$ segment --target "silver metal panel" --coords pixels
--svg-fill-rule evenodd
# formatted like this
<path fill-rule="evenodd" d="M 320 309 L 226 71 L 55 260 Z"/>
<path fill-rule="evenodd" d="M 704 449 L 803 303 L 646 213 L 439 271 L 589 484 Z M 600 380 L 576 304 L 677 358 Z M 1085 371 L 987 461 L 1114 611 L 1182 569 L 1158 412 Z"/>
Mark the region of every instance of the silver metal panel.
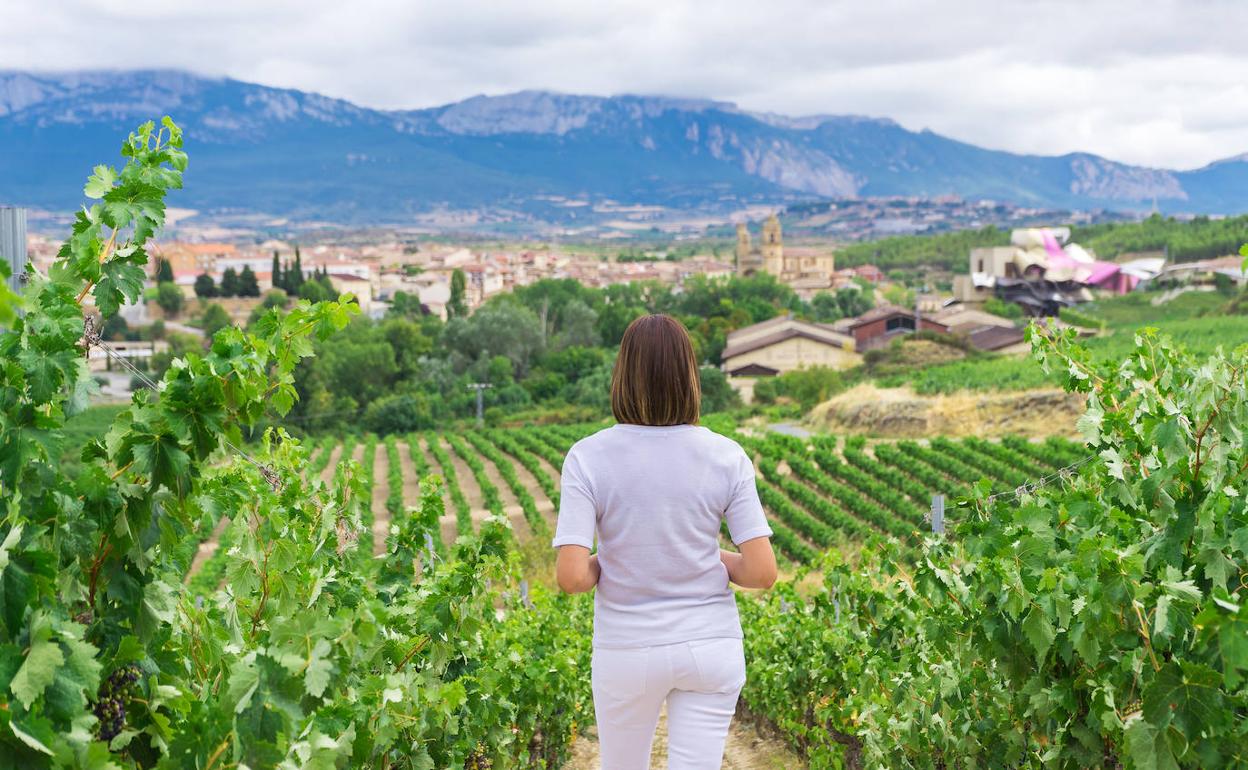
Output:
<path fill-rule="evenodd" d="M 26 213 L 25 208 L 0 207 L 0 259 L 6 262 L 10 269 L 9 285 L 14 292 L 20 291 L 25 281 L 25 272 L 27 260 Z"/>

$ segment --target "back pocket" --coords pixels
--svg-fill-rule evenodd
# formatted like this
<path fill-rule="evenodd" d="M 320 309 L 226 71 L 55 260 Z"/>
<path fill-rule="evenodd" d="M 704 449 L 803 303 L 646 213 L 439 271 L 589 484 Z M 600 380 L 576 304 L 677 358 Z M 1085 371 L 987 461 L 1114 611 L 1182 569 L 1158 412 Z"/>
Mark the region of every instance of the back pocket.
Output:
<path fill-rule="evenodd" d="M 628 648 L 604 649 L 594 648 L 591 655 L 591 677 L 592 687 L 595 697 L 605 697 L 611 700 L 624 700 L 639 697 L 645 693 L 647 673 L 648 648 Z"/>
<path fill-rule="evenodd" d="M 696 640 L 687 643 L 699 675 L 699 692 L 733 692 L 741 690 L 746 678 L 745 663 L 742 639 L 724 637 L 719 638 Z"/>

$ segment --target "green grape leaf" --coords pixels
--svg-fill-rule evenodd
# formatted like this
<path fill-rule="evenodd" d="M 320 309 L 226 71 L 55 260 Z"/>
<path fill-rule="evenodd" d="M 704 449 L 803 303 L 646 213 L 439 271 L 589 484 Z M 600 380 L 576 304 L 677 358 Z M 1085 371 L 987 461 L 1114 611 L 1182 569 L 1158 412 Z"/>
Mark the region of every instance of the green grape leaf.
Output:
<path fill-rule="evenodd" d="M 332 662 L 328 656 L 332 649 L 331 643 L 324 639 L 318 639 L 313 648 L 307 666 L 305 674 L 305 684 L 307 693 L 318 698 L 323 695 L 329 682 L 333 666 Z"/>
<path fill-rule="evenodd" d="M 135 470 L 148 477 L 150 490 L 163 486 L 180 496 L 190 491 L 190 458 L 182 448 L 176 436 L 166 432 L 139 434 L 129 449 L 135 461 Z"/>
<path fill-rule="evenodd" d="M 103 317 L 107 318 L 116 314 L 122 304 L 128 300 L 133 301 L 141 296 L 146 274 L 142 266 L 132 258 L 109 259 L 101 266 L 100 277 L 94 291 L 95 302 Z"/>
<path fill-rule="evenodd" d="M 32 640 L 24 661 L 10 683 L 10 690 L 26 709 L 30 709 L 32 705 L 52 682 L 56 676 L 57 671 L 65 662 L 60 646 L 52 637 L 51 622 L 44 616 L 32 621 L 31 636 Z"/>
<path fill-rule="evenodd" d="M 36 751 L 52 756 L 54 753 L 49 744 L 54 744 L 56 735 L 54 728 L 49 720 L 39 717 L 29 715 L 20 721 L 15 719 L 9 720 L 8 725 L 12 732 L 23 744 Z"/>
<path fill-rule="evenodd" d="M 1042 663 L 1055 638 L 1055 630 L 1051 621 L 1040 607 L 1033 606 L 1022 623 L 1021 630 L 1035 651 L 1038 664 Z"/>
<path fill-rule="evenodd" d="M 1203 665 L 1170 661 L 1163 666 L 1143 692 L 1143 713 L 1146 720 L 1160 729 L 1172 724 L 1191 741 L 1203 729 L 1209 729 L 1220 723 L 1224 714 L 1224 698 L 1219 689 L 1221 677 L 1217 672 Z"/>
<path fill-rule="evenodd" d="M 77 357 L 73 352 L 63 350 L 49 354 L 27 349 L 18 355 L 18 360 L 26 370 L 26 374 L 32 400 L 39 403 L 47 403 L 53 400 L 65 384 L 69 371 L 75 369 Z"/>
<path fill-rule="evenodd" d="M 1137 716 L 1129 721 L 1124 732 L 1127 746 L 1127 753 L 1130 757 L 1136 770 L 1179 770 L 1179 766 L 1164 734 L 1142 719 Z"/>
<path fill-rule="evenodd" d="M 115 169 L 109 166 L 101 164 L 94 167 L 93 173 L 89 178 L 84 188 L 84 195 L 89 198 L 96 199 L 103 198 L 113 187 L 117 178 L 117 173 Z"/>

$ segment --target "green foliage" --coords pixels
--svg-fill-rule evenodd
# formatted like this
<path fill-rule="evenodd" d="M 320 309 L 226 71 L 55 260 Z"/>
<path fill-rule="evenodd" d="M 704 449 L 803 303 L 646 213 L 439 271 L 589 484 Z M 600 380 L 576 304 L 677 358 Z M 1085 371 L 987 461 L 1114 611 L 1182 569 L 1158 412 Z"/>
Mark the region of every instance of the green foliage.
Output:
<path fill-rule="evenodd" d="M 1236 254 L 1241 244 L 1248 240 L 1248 216 L 1229 217 L 1221 219 L 1198 217 L 1184 221 L 1155 214 L 1138 223 L 1117 223 L 1079 226 L 1072 228 L 1071 240 L 1091 249 L 1102 259 L 1108 259 L 1129 252 L 1165 251 L 1171 261 L 1190 261 Z"/>
<path fill-rule="evenodd" d="M 176 280 L 171 265 L 167 260 L 156 258 L 156 268 L 154 276 L 154 280 L 157 284 L 162 283 L 172 283 Z"/>
<path fill-rule="evenodd" d="M 1100 259 L 1112 259 L 1124 253 L 1165 251 L 1171 261 L 1189 261 L 1235 254 L 1248 237 L 1248 215 L 1218 219 L 1199 217 L 1186 221 L 1154 215 L 1140 222 L 1076 225 L 1071 228 L 1071 240 L 1094 251 Z M 842 246 L 835 255 L 841 268 L 872 263 L 884 271 L 922 266 L 960 272 L 965 270 L 970 250 L 979 247 L 1009 245 L 1009 231 L 990 226 L 985 228 L 932 235 L 899 236 Z"/>
<path fill-rule="evenodd" d="M 855 317 L 869 310 L 873 305 L 870 293 L 855 285 L 839 289 L 835 293 L 823 291 L 816 293 L 810 302 L 812 319 L 820 323 L 828 323 L 845 318 Z"/>
<path fill-rule="evenodd" d="M 12 291 L 9 286 L 9 279 L 11 275 L 11 271 L 7 261 L 0 261 L 0 327 L 8 326 L 15 317 L 17 309 L 22 305 L 21 297 Z"/>
<path fill-rule="evenodd" d="M 932 366 L 918 371 L 911 378 L 912 385 L 918 393 L 948 393 L 964 389 L 979 390 L 1016 390 L 1056 385 L 1056 375 L 1046 374 L 1035 362 L 1026 358 L 992 355 Z M 1184 317 L 1179 320 L 1167 320 L 1159 309 L 1157 322 L 1138 322 L 1135 326 L 1125 323 L 1111 333 L 1088 340 L 1085 347 L 1096 360 L 1108 362 L 1118 361 L 1132 352 L 1135 333 L 1158 322 L 1164 322 L 1165 332 L 1195 355 L 1211 354 L 1219 346 L 1248 338 L 1248 318 L 1240 316 L 1218 316 Z"/>
<path fill-rule="evenodd" d="M 363 423 L 367 429 L 383 435 L 399 433 L 407 433 L 434 428 L 435 424 L 430 403 L 423 393 L 408 394 L 400 393 L 382 397 L 370 403 L 364 413 Z"/>
<path fill-rule="evenodd" d="M 818 366 L 795 369 L 773 377 L 759 378 L 755 384 L 754 395 L 757 402 L 763 404 L 775 403 L 779 398 L 787 398 L 793 400 L 805 411 L 830 398 L 845 389 L 848 385 L 844 373 L 829 367 Z"/>
<path fill-rule="evenodd" d="M 157 285 L 156 303 L 168 316 L 175 316 L 180 313 L 184 305 L 184 296 L 181 290 L 175 284 L 168 282 L 162 282 Z"/>
<path fill-rule="evenodd" d="M 211 275 L 204 273 L 196 277 L 194 285 L 194 290 L 197 297 L 203 299 L 209 299 L 217 296 L 218 292 L 216 284 Z"/>
<path fill-rule="evenodd" d="M 715 367 L 701 366 L 699 370 L 699 377 L 701 392 L 701 403 L 700 410 L 704 413 L 710 413 L 724 411 L 739 407 L 741 403 L 740 396 L 729 384 L 723 371 Z"/>
<path fill-rule="evenodd" d="M 1248 617 L 1243 583 L 1248 557 L 1248 512 L 1245 495 L 1248 347 L 1198 360 L 1151 331 L 1137 335 L 1134 348 L 1120 360 L 1098 363 L 1067 334 L 1046 338 L 1032 331 L 1040 359 L 1069 387 L 1088 395 L 1088 410 L 1078 424 L 1096 461 L 1033 494 L 994 499 L 980 482 L 960 504 L 951 536 L 928 540 L 916 560 L 886 542 L 861 550 L 853 567 L 826 558 L 821 589 L 807 599 L 787 585 L 765 600 L 740 600 L 751 670 L 743 697 L 752 711 L 772 720 L 817 767 L 927 767 L 938 757 L 943 766 L 1088 767 L 1228 767 L 1243 764 L 1248 737 Z M 978 466 L 1012 462 L 1018 467 L 1070 452 L 1013 439 L 990 449 L 979 442 L 934 444 L 930 458 L 979 447 Z"/>
<path fill-rule="evenodd" d="M 237 296 L 242 297 L 256 297 L 260 296 L 260 291 L 257 278 L 249 265 L 245 265 L 239 275 L 238 284 Z"/>
<path fill-rule="evenodd" d="M 179 185 L 186 162 L 179 129 L 166 118 L 160 131 L 146 123 L 122 148 L 128 162 L 120 172 L 99 165 L 86 186 L 87 196 L 103 202 L 84 209 L 47 280 L 36 276 L 26 291 L 27 313 L 0 337 L 0 765 L 28 768 L 283 767 L 559 767 L 587 706 L 588 604 L 535 591 L 532 602 L 501 593 L 515 578 L 506 523 L 487 519 L 478 535 L 461 538 L 450 559 L 414 557 L 441 509 L 435 481 L 428 481 L 419 514 L 399 516 L 380 560 L 361 547 L 367 540 L 368 479 L 356 463 L 342 463 L 331 489 L 305 479 L 307 451 L 284 432 L 269 432 L 242 457 L 242 428 L 292 408 L 294 369 L 324 339 L 346 325 L 354 304 L 299 302 L 287 313 L 272 309 L 248 330 L 220 329 L 208 349 L 174 359 L 155 392 L 142 391 L 81 449 L 72 476 L 60 459 L 67 446 L 67 418 L 83 413 L 92 383 L 82 356 L 83 300 L 90 291 L 106 316 L 141 293 L 145 242 L 162 220 L 164 192 Z M 188 582 L 185 575 L 196 546 L 218 522 L 223 529 L 217 554 Z"/>
<path fill-rule="evenodd" d="M 264 298 L 259 306 L 266 310 L 276 308 L 285 308 L 289 302 L 289 296 L 285 290 L 279 288 L 275 288 L 265 293 Z"/>
<path fill-rule="evenodd" d="M 989 313 L 1014 320 L 1021 320 L 1024 316 L 1021 306 L 1013 302 L 1008 302 L 995 297 L 989 297 L 984 304 L 984 310 Z"/>
<path fill-rule="evenodd" d="M 452 273 L 450 295 L 446 309 L 448 318 L 462 317 L 467 315 L 466 292 L 466 280 L 464 272 L 456 268 Z"/>
<path fill-rule="evenodd" d="M 437 434 L 427 431 L 424 435 L 426 444 L 431 454 L 439 465 L 455 510 L 457 529 L 460 535 L 469 535 L 473 532 L 472 517 L 472 511 L 458 483 L 458 476 L 453 463 L 445 448 L 440 445 Z"/>
<path fill-rule="evenodd" d="M 213 337 L 220 329 L 230 326 L 233 322 L 227 311 L 219 303 L 209 303 L 205 308 L 199 320 L 199 324 L 206 336 Z"/>
<path fill-rule="evenodd" d="M 232 297 L 239 296 L 240 288 L 240 281 L 237 273 L 232 267 L 228 267 L 223 271 L 221 281 L 218 290 L 218 296 L 223 297 Z"/>
<path fill-rule="evenodd" d="M 846 245 L 837 250 L 836 257 L 838 266 L 843 267 L 872 264 L 884 271 L 899 267 L 908 267 L 922 265 L 948 270 L 960 271 L 967 265 L 970 250 L 977 247 L 1004 246 L 1009 244 L 1009 232 L 992 226 L 977 230 L 970 230 L 934 235 L 912 236 L 897 236 L 874 241 Z"/>

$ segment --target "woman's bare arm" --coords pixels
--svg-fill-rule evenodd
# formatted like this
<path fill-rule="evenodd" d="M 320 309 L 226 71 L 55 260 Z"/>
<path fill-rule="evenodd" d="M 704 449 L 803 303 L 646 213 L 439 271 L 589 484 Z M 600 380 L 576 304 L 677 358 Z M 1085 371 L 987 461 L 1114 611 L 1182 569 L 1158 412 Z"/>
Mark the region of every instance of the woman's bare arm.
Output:
<path fill-rule="evenodd" d="M 579 593 L 591 590 L 598 582 L 600 571 L 597 555 L 590 553 L 590 549 L 577 545 L 562 545 L 558 550 L 556 569 L 556 577 L 559 588 L 568 593 Z"/>
<path fill-rule="evenodd" d="M 775 556 L 769 537 L 764 536 L 745 541 L 739 545 L 739 553 L 721 549 L 721 560 L 727 569 L 730 581 L 744 588 L 770 588 L 775 582 L 777 575 L 777 568 Z"/>

